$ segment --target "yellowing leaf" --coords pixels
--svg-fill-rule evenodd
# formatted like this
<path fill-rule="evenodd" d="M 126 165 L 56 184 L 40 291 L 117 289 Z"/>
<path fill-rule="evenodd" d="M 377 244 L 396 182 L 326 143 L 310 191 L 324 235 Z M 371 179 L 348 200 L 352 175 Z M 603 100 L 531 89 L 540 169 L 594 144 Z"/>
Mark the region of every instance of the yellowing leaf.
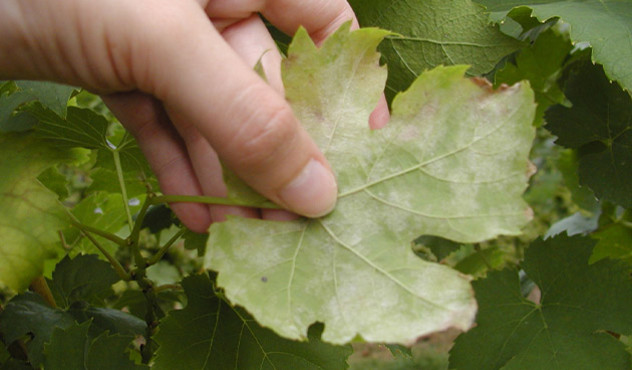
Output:
<path fill-rule="evenodd" d="M 425 73 L 404 93 L 394 98 L 391 123 L 384 129 L 372 132 L 368 127 L 368 118 L 384 87 L 387 71 L 378 65 L 379 54 L 374 51 L 386 32 L 374 29 L 364 29 L 349 33 L 348 28 L 337 31 L 318 50 L 304 31 L 299 31 L 289 49 L 283 72 L 287 97 L 296 113 L 335 169 L 340 190 L 337 208 L 326 217 L 285 223 L 235 218 L 211 226 L 206 265 L 219 272 L 218 284 L 232 302 L 243 306 L 263 325 L 288 338 L 306 339 L 308 326 L 317 321 L 325 323 L 322 339 L 334 343 L 346 343 L 358 335 L 369 341 L 409 343 L 422 335 L 452 327 L 467 330 L 477 310 L 468 278 L 446 266 L 420 260 L 411 250 L 411 240 L 422 234 L 430 234 L 462 242 L 477 242 L 503 234 L 517 234 L 530 217 L 528 207 L 521 198 L 528 179 L 528 154 L 534 133 L 531 125 L 534 115 L 533 93 L 526 85 L 517 85 L 496 92 L 484 84 L 463 78 L 467 66 L 441 68 Z"/>
<path fill-rule="evenodd" d="M 64 207 L 57 201 L 57 195 L 43 186 L 36 178 L 42 171 L 57 163 L 76 159 L 77 152 L 50 146 L 34 138 L 32 134 L 2 134 L 0 138 L 0 207 L 3 219 L 0 223 L 0 234 L 2 238 L 0 245 L 0 285 L 17 290 L 24 290 L 32 280 L 42 272 L 44 260 L 55 255 L 54 244 L 60 240 L 57 231 L 66 227 Z"/>

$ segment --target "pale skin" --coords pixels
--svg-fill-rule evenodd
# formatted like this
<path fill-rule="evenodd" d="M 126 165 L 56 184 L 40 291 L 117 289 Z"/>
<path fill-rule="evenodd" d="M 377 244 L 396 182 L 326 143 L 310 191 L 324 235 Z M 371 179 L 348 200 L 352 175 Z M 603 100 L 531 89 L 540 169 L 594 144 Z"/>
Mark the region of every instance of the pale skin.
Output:
<path fill-rule="evenodd" d="M 280 74 L 280 56 L 259 15 L 263 15 L 280 30 L 292 35 L 300 25 L 305 27 L 316 44 L 320 43 L 346 21 L 358 26 L 349 4 L 343 0 L 100 0 L 1 0 L 0 8 L 0 79 L 31 79 L 56 81 L 82 87 L 99 94 L 125 127 L 135 136 L 155 173 L 164 194 L 226 196 L 218 158 L 257 191 L 286 209 L 300 215 L 315 217 L 328 213 L 335 205 L 337 190 L 335 178 L 324 156 L 301 126 L 284 98 Z M 290 212 L 187 203 L 171 204 L 181 221 L 192 230 L 203 233 L 213 221 L 223 220 L 226 214 L 282 219 L 296 217 Z M 388 109 L 383 98 L 369 119 L 372 128 L 382 127 L 388 121 Z M 264 82 L 252 69 L 263 54 L 262 63 L 269 82 Z"/>

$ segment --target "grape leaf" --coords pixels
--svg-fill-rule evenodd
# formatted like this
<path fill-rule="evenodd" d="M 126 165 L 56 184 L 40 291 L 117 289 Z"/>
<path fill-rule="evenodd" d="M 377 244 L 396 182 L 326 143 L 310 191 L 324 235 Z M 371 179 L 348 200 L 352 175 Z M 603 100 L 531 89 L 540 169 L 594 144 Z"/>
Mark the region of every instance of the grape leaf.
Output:
<path fill-rule="evenodd" d="M 557 83 L 565 61 L 572 47 L 567 35 L 559 32 L 554 28 L 549 28 L 538 36 L 534 44 L 521 50 L 515 60 L 515 64 L 509 62 L 495 74 L 495 84 L 514 84 L 523 80 L 528 80 L 535 93 L 537 108 L 535 126 L 541 126 L 545 110 L 552 105 L 564 102 L 564 95 Z"/>
<path fill-rule="evenodd" d="M 28 344 L 28 356 L 31 363 L 37 366 L 43 361 L 43 355 L 44 343 L 48 341 L 55 327 L 66 328 L 74 324 L 75 321 L 73 316 L 64 311 L 50 307 L 40 296 L 30 292 L 26 292 L 15 297 L 6 305 L 2 313 L 0 313 L 0 330 L 6 343 L 11 343 L 16 340 L 28 335 L 32 337 Z"/>
<path fill-rule="evenodd" d="M 489 22 L 488 17 L 482 7 L 467 0 L 460 0 L 447 2 L 440 0 L 409 0 L 405 1 L 361 0 L 350 1 L 362 26 L 374 26 L 397 32 L 399 36 L 387 37 L 380 47 L 384 59 L 388 65 L 389 73 L 386 94 L 392 98 L 396 93 L 405 90 L 419 74 L 426 70 L 441 65 L 470 64 L 472 68 L 467 72 L 472 75 L 480 75 L 491 71 L 501 58 L 513 52 L 520 46 L 519 42 L 503 34 Z"/>
<path fill-rule="evenodd" d="M 56 266 L 52 274 L 52 279 L 48 283 L 58 306 L 66 308 L 75 302 L 80 300 L 96 304 L 103 304 L 104 299 L 113 294 L 111 286 L 120 279 L 110 264 L 101 260 L 95 255 L 79 255 L 72 259 L 68 256 L 61 260 Z"/>
<path fill-rule="evenodd" d="M 534 133 L 532 125 L 534 111 L 533 94 L 525 84 L 495 91 L 481 83 L 462 78 L 466 67 L 444 67 L 422 74 L 407 92 L 395 97 L 391 122 L 384 130 L 368 130 L 368 117 L 380 96 L 386 71 L 377 65 L 378 54 L 374 50 L 386 32 L 373 29 L 364 29 L 350 33 L 346 27 L 333 34 L 318 50 L 303 30 L 299 31 L 291 45 L 283 71 L 287 97 L 297 115 L 328 158 L 336 173 L 340 192 L 336 209 L 324 218 L 291 222 L 277 222 L 236 218 L 212 225 L 205 258 L 206 266 L 219 272 L 218 284 L 232 302 L 243 306 L 263 325 L 288 338 L 303 339 L 310 324 L 316 321 L 325 323 L 323 340 L 334 343 L 344 343 L 359 335 L 369 341 L 408 343 L 425 334 L 451 327 L 468 329 L 476 309 L 468 278 L 445 266 L 419 260 L 410 248 L 412 240 L 420 234 L 436 235 L 462 242 L 480 241 L 502 234 L 517 234 L 529 218 L 529 209 L 521 198 L 528 178 L 528 153 Z"/>
<path fill-rule="evenodd" d="M 479 305 L 476 328 L 458 337 L 450 354 L 450 368 L 473 369 L 617 369 L 631 368 L 630 357 L 623 344 L 605 331 L 626 334 L 632 332 L 632 286 L 630 282 L 630 269 L 624 263 L 604 260 L 589 266 L 588 262 L 594 242 L 586 237 L 559 236 L 545 241 L 537 241 L 528 248 L 522 266 L 527 274 L 541 290 L 541 303 L 537 304 L 521 297 L 518 273 L 512 270 L 506 270 L 490 273 L 487 278 L 473 283 Z"/>
<path fill-rule="evenodd" d="M 161 323 L 160 330 L 154 339 L 160 344 L 153 369 L 269 369 L 346 369 L 346 359 L 352 352 L 350 347 L 337 347 L 321 342 L 317 336 L 312 336 L 308 343 L 296 342 L 281 338 L 268 329 L 262 328 L 244 312 L 233 308 L 215 296 L 213 284 L 207 275 L 192 275 L 181 281 L 189 300 L 184 310 L 172 311 Z"/>
<path fill-rule="evenodd" d="M 34 81 L 14 81 L 12 91 L 7 97 L 0 94 L 0 132 L 19 131 L 23 131 L 29 129 L 35 125 L 38 121 L 27 111 L 15 111 L 24 104 L 36 101 L 62 117 L 66 116 L 67 103 L 75 88 L 50 82 Z"/>
<path fill-rule="evenodd" d="M 80 369 L 92 370 L 101 369 L 115 369 L 119 370 L 136 369 L 148 369 L 146 365 L 137 365 L 131 361 L 126 350 L 133 338 L 119 335 L 109 335 L 105 333 L 93 339 L 88 333 L 91 322 L 87 321 L 81 324 L 75 324 L 65 329 L 59 328 L 54 328 L 50 341 L 45 347 L 45 368 L 53 370 Z"/>
<path fill-rule="evenodd" d="M 610 226 L 592 234 L 592 237 L 596 238 L 598 241 L 594 249 L 589 262 L 594 263 L 606 258 L 619 259 L 632 263 L 632 228 L 619 224 L 614 224 Z"/>
<path fill-rule="evenodd" d="M 498 0 L 475 0 L 487 7 L 492 13 L 493 19 L 501 20 L 513 8 L 519 6 L 527 6 L 533 9 L 533 15 L 543 21 L 554 17 L 558 17 L 571 26 L 570 34 L 572 43 L 589 42 L 593 49 L 593 61 L 603 65 L 608 76 L 613 80 L 619 81 L 626 90 L 632 91 L 632 26 L 632 1 L 628 0 L 544 0 L 525 2 Z"/>
<path fill-rule="evenodd" d="M 55 256 L 59 240 L 57 232 L 68 225 L 64 208 L 57 200 L 57 195 L 43 186 L 36 179 L 44 170 L 60 162 L 71 162 L 81 159 L 80 152 L 55 147 L 38 140 L 31 134 L 0 134 L 0 208 L 3 213 L 3 219 L 0 223 L 0 234 L 4 240 L 0 244 L 0 285 L 20 291 L 26 288 L 31 281 L 42 272 L 44 261 Z"/>
<path fill-rule="evenodd" d="M 559 105 L 552 107 L 546 114 L 547 128 L 558 137 L 556 143 L 569 148 L 579 148 L 579 173 L 580 183 L 592 189 L 598 198 L 608 200 L 627 208 L 632 208 L 632 97 L 621 89 L 617 84 L 609 81 L 600 66 L 595 66 L 588 62 L 579 62 L 570 73 L 565 88 L 565 94 L 574 106 L 569 108 Z"/>
<path fill-rule="evenodd" d="M 88 109 L 73 107 L 68 107 L 66 118 L 62 118 L 53 112 L 40 106 L 34 106 L 27 111 L 38 119 L 39 123 L 35 129 L 39 137 L 62 147 L 79 147 L 97 150 L 97 165 L 111 170 L 115 169 L 113 155 L 114 151 L 119 154 L 122 168 L 125 172 L 132 171 L 141 171 L 147 174 L 151 173 L 149 166 L 135 140 L 127 133 L 123 134 L 122 140 L 115 145 L 108 140 L 108 129 L 110 125 L 106 118 Z"/>
<path fill-rule="evenodd" d="M 125 226 L 127 219 L 124 207 L 122 195 L 118 193 L 113 194 L 101 193 L 95 193 L 83 199 L 73 208 L 72 213 L 82 224 L 94 227 L 106 232 L 115 233 L 119 231 Z M 93 254 L 97 254 L 100 258 L 104 258 L 98 249 L 94 246 L 90 240 L 82 236 L 78 228 L 72 226 L 64 231 L 64 235 L 67 243 L 73 247 L 70 253 L 72 256 L 82 253 Z M 98 236 L 94 236 L 108 253 L 115 254 L 120 245 L 105 239 Z M 134 203 L 128 205 L 132 212 L 138 211 L 141 207 L 144 196 L 139 199 L 135 198 L 129 201 Z"/>

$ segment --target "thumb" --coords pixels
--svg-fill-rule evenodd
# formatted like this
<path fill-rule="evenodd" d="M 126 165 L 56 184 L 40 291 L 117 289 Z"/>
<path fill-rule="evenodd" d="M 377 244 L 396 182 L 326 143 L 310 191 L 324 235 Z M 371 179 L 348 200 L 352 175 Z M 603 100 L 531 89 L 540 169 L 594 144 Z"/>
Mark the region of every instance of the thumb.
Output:
<path fill-rule="evenodd" d="M 161 99 L 168 113 L 187 145 L 201 137 L 209 142 L 224 164 L 252 187 L 266 197 L 290 210 L 303 215 L 313 217 L 324 215 L 333 209 L 337 196 L 337 185 L 333 174 L 324 156 L 299 123 L 288 104 L 281 95 L 263 81 L 226 43 L 196 4 L 188 4 L 192 10 L 179 1 L 161 27 L 150 51 L 151 57 L 144 60 L 151 60 L 149 78 L 144 84 L 149 91 Z"/>

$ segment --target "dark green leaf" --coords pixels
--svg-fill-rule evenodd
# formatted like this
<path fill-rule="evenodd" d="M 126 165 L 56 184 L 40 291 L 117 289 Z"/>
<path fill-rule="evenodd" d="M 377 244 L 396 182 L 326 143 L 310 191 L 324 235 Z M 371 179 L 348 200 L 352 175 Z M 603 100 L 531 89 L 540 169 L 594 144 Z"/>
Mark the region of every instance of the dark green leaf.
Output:
<path fill-rule="evenodd" d="M 462 244 L 441 237 L 429 235 L 425 235 L 416 239 L 414 243 L 429 248 L 432 253 L 436 258 L 436 260 L 441 261 L 450 254 L 459 249 Z"/>
<path fill-rule="evenodd" d="M 167 205 L 161 204 L 163 205 L 158 205 L 150 206 L 143 221 L 142 226 L 144 228 L 148 228 L 150 232 L 154 234 L 159 232 L 172 226 L 177 219 L 171 210 Z"/>
<path fill-rule="evenodd" d="M 32 81 L 15 81 L 12 90 L 12 94 L 5 96 L 0 95 L 0 132 L 19 131 L 23 131 L 31 128 L 37 123 L 37 119 L 26 111 L 16 111 L 21 105 L 31 102 L 38 102 L 56 114 L 62 117 L 66 116 L 66 109 L 68 101 L 75 88 L 50 82 Z"/>
<path fill-rule="evenodd" d="M 67 311 L 80 323 L 87 321 L 92 321 L 89 334 L 93 337 L 95 337 L 106 331 L 112 334 L 118 334 L 132 336 L 144 334 L 146 327 L 146 323 L 137 317 L 128 313 L 115 309 L 100 307 L 92 307 L 85 304 L 76 303 Z"/>
<path fill-rule="evenodd" d="M 48 341 L 55 327 L 67 328 L 75 323 L 73 316 L 63 311 L 50 307 L 40 296 L 33 293 L 28 292 L 17 296 L 8 303 L 0 315 L 0 332 L 2 332 L 4 341 L 9 343 L 29 335 L 33 338 L 28 342 L 28 356 L 32 364 L 37 365 L 41 364 L 43 360 L 43 355 L 44 343 Z"/>
<path fill-rule="evenodd" d="M 206 245 L 210 234 L 202 234 L 196 233 L 188 230 L 183 234 L 184 244 L 185 248 L 190 250 L 197 249 L 198 256 L 204 256 L 206 249 Z"/>
<path fill-rule="evenodd" d="M 67 256 L 57 264 L 52 275 L 52 281 L 49 281 L 49 286 L 54 295 L 57 304 L 62 308 L 66 308 L 76 301 L 84 301 L 96 304 L 103 304 L 103 300 L 114 293 L 110 287 L 120 279 L 110 264 L 101 260 L 96 255 L 79 255 L 72 259 Z"/>
<path fill-rule="evenodd" d="M 113 170 L 115 169 L 113 154 L 116 150 L 119 154 L 123 171 L 140 171 L 147 174 L 151 173 L 149 166 L 136 142 L 130 135 L 124 134 L 121 140 L 113 140 L 117 142 L 115 146 L 109 139 L 108 131 L 110 124 L 107 119 L 91 110 L 73 107 L 69 107 L 66 118 L 62 118 L 53 112 L 40 106 L 34 106 L 28 111 L 39 120 L 36 130 L 40 137 L 50 141 L 61 147 L 80 147 L 97 150 L 97 165 Z"/>
<path fill-rule="evenodd" d="M 569 76 L 565 89 L 566 95 L 573 105 L 570 109 L 560 105 L 553 106 L 546 114 L 547 128 L 559 137 L 556 143 L 571 148 L 578 148 L 579 158 L 579 173 L 580 183 L 591 188 L 598 198 L 608 200 L 627 208 L 632 208 L 632 98 L 615 83 L 610 82 L 603 72 L 602 67 L 586 63 L 579 63 Z"/>
<path fill-rule="evenodd" d="M 87 321 L 81 324 L 75 324 L 66 329 L 56 328 L 53 332 L 50 342 L 45 347 L 45 369 L 50 370 L 85 369 L 85 370 L 108 369 L 126 370 L 131 369 L 143 369 L 148 367 L 134 364 L 130 359 L 126 350 L 133 338 L 119 335 L 111 336 L 105 333 L 93 340 L 88 333 L 91 323 Z"/>
<path fill-rule="evenodd" d="M 487 278 L 473 282 L 479 306 L 476 327 L 458 338 L 450 356 L 450 368 L 466 369 L 621 369 L 630 368 L 630 357 L 621 343 L 606 331 L 625 334 L 632 332 L 632 287 L 629 268 L 626 264 L 612 261 L 601 261 L 589 266 L 588 262 L 594 242 L 590 238 L 562 236 L 544 241 L 536 241 L 526 252 L 523 267 L 526 273 L 537 285 L 541 291 L 541 303 L 537 304 L 524 298 L 520 292 L 520 283 L 517 271 L 507 270 L 490 273 Z"/>
<path fill-rule="evenodd" d="M 350 0 L 362 26 L 376 26 L 396 32 L 401 35 L 389 37 L 379 46 L 389 70 L 386 93 L 391 98 L 398 92 L 406 89 L 421 72 L 442 65 L 469 64 L 472 68 L 467 72 L 472 75 L 480 75 L 491 71 L 501 58 L 516 50 L 520 44 L 515 40 L 501 33 L 498 28 L 491 25 L 482 7 L 467 0 L 460 0 L 447 2 L 440 0 L 385 1 L 381 0 Z"/>
<path fill-rule="evenodd" d="M 182 283 L 188 298 L 188 304 L 185 309 L 171 312 L 161 324 L 161 328 L 155 338 L 160 345 L 154 367 L 156 369 L 269 369 L 342 369 L 347 367 L 346 359 L 351 353 L 350 347 L 333 346 L 319 341 L 318 334 L 311 331 L 310 342 L 296 342 L 281 338 L 269 330 L 261 327 L 244 312 L 233 308 L 215 296 L 213 285 L 207 275 L 187 277 Z"/>
<path fill-rule="evenodd" d="M 124 309 L 139 318 L 145 318 L 147 306 L 147 301 L 142 292 L 138 290 L 126 290 L 122 295 L 120 299 L 115 303 L 114 308 L 120 309 Z M 179 303 L 183 301 L 182 294 L 171 291 L 162 291 L 157 294 L 157 301 L 162 311 L 167 312 L 173 309 L 174 303 L 178 302 Z"/>

